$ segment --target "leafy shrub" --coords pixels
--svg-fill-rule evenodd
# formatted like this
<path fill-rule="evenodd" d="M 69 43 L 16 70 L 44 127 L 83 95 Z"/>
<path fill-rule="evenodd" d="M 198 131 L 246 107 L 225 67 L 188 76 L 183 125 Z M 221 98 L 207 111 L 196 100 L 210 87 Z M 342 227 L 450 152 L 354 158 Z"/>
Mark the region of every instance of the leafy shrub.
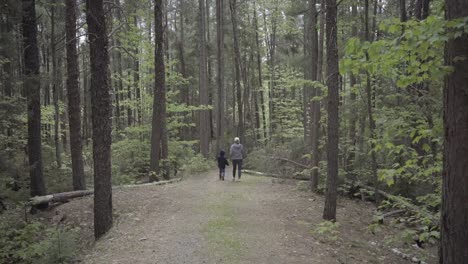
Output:
<path fill-rule="evenodd" d="M 195 155 L 190 159 L 182 166 L 182 170 L 184 171 L 184 174 L 191 173 L 197 173 L 206 171 L 213 167 L 214 161 L 210 161 L 206 159 L 202 156 L 202 155 L 199 154 Z"/>
<path fill-rule="evenodd" d="M 12 217 L 8 219 L 3 219 L 0 223 L 0 264 L 19 263 L 29 264 L 30 263 L 71 263 L 76 253 L 76 248 L 77 234 L 76 230 L 58 226 L 54 227 L 50 227 L 38 221 L 34 221 L 30 223 L 22 222 Z"/>

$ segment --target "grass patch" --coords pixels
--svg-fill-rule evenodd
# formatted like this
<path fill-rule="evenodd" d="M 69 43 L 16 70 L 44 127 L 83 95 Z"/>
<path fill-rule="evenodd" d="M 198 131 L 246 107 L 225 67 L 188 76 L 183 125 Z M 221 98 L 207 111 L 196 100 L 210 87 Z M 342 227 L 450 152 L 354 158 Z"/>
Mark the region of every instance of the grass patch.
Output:
<path fill-rule="evenodd" d="M 237 232 L 240 227 L 235 215 L 234 208 L 232 204 L 234 200 L 232 200 L 242 198 L 235 193 L 229 193 L 221 194 L 221 193 L 209 202 L 207 207 L 209 214 L 214 216 L 214 218 L 208 221 L 204 226 L 202 230 L 203 235 L 207 241 L 208 246 L 211 252 L 219 259 L 219 258 L 223 259 L 223 263 L 238 263 L 240 258 L 244 253 L 246 248 L 244 246 Z"/>
<path fill-rule="evenodd" d="M 268 178 L 261 176 L 255 176 L 251 174 L 244 173 L 243 172 L 242 177 L 240 182 L 246 185 L 255 185 L 255 184 L 268 182 L 269 180 Z"/>

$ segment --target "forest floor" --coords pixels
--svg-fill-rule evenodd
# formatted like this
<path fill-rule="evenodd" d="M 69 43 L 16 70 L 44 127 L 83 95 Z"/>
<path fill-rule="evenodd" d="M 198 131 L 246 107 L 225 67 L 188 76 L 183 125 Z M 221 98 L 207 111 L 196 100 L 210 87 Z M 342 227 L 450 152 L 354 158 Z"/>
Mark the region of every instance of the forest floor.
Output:
<path fill-rule="evenodd" d="M 304 191 L 300 191 L 295 182 L 283 182 L 267 177 L 244 175 L 241 181 L 232 181 L 229 175 L 226 181 L 219 181 L 216 172 L 190 176 L 178 183 L 160 186 L 148 186 L 114 191 L 113 200 L 115 215 L 114 227 L 99 242 L 93 243 L 92 214 L 92 197 L 84 197 L 55 208 L 52 215 L 65 215 L 67 224 L 80 226 L 80 238 L 84 249 L 80 262 L 89 264 L 116 263 L 131 263 L 135 264 L 156 263 L 290 263 L 412 263 L 390 251 L 396 244 L 390 245 L 385 242 L 395 234 L 395 229 L 385 226 L 375 235 L 368 231 L 368 227 L 372 220 L 372 204 L 340 197 L 337 212 L 339 225 L 334 234 L 320 235 L 315 232 L 318 223 L 322 222 L 323 197 Z M 435 263 L 436 258 L 434 249 L 416 249 L 411 246 L 406 246 L 414 253 L 426 256 L 426 263 Z"/>

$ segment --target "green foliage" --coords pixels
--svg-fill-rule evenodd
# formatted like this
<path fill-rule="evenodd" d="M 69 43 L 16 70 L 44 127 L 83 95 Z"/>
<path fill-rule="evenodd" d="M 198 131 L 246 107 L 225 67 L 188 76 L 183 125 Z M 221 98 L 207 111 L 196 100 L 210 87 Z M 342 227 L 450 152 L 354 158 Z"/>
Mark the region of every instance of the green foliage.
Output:
<path fill-rule="evenodd" d="M 317 235 L 321 237 L 322 239 L 332 241 L 336 241 L 339 237 L 339 231 L 337 230 L 340 226 L 339 223 L 330 221 L 325 221 L 318 223 L 314 229 L 313 228 L 312 233 Z"/>
<path fill-rule="evenodd" d="M 18 221 L 12 217 L 0 220 L 0 263 L 4 264 L 13 263 L 22 263 L 26 264 L 33 263 L 72 263 L 73 259 L 77 252 L 77 230 L 70 229 L 66 227 L 50 227 L 38 221 L 34 221 L 29 223 Z"/>
<path fill-rule="evenodd" d="M 197 173 L 206 171 L 213 167 L 214 163 L 214 161 L 210 161 L 206 159 L 200 154 L 196 154 L 191 158 L 186 161 L 187 162 L 182 165 L 182 169 L 184 172 L 184 174 L 191 173 Z"/>

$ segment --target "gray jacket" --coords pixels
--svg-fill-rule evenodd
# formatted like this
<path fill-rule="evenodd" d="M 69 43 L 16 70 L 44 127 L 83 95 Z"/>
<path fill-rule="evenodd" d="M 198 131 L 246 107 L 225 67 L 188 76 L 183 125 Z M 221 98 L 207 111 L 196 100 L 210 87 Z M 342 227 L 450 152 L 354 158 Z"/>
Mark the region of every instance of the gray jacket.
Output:
<path fill-rule="evenodd" d="M 230 152 L 230 156 L 231 160 L 241 160 L 243 159 L 245 155 L 243 145 L 239 143 L 235 143 L 231 145 Z"/>

